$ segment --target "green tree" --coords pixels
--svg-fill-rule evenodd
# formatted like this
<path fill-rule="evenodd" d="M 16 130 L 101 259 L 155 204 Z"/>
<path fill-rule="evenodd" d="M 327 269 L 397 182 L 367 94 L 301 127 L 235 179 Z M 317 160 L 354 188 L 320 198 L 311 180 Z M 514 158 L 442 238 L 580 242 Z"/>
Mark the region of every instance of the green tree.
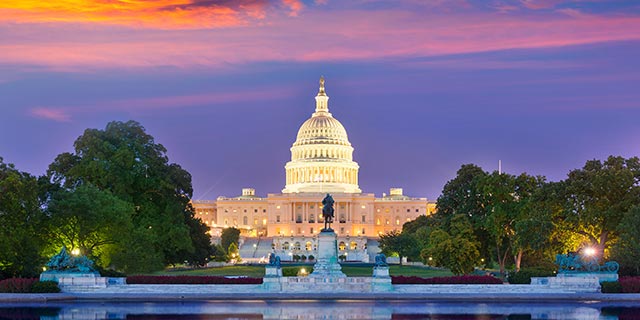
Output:
<path fill-rule="evenodd" d="M 231 243 L 235 243 L 237 248 L 239 242 L 240 234 L 240 230 L 234 227 L 230 227 L 222 230 L 220 243 L 223 248 L 228 249 Z M 229 251 L 226 252 L 229 253 Z"/>
<path fill-rule="evenodd" d="M 204 241 L 199 241 L 203 228 L 191 220 L 195 219 L 193 209 L 189 204 L 192 194 L 191 175 L 177 164 L 169 163 L 164 146 L 156 143 L 140 124 L 134 121 L 126 122 L 109 122 L 104 130 L 88 129 L 74 142 L 75 153 L 61 153 L 50 166 L 47 173 L 50 180 L 64 188 L 71 189 L 79 185 L 89 183 L 101 190 L 107 190 L 117 197 L 132 204 L 135 211 L 132 217 L 134 229 L 130 236 L 129 250 L 119 252 L 120 258 L 115 260 L 128 263 L 131 272 L 151 271 L 164 265 L 196 260 L 200 254 L 196 247 L 205 245 Z M 127 261 L 135 257 L 136 261 Z"/>
<path fill-rule="evenodd" d="M 229 246 L 228 245 L 227 253 L 228 257 L 236 262 L 241 262 L 242 259 L 241 258 L 239 252 L 238 246 L 235 242 L 231 242 Z"/>
<path fill-rule="evenodd" d="M 6 164 L 0 156 L 0 272 L 6 276 L 34 277 L 38 275 L 45 260 L 43 253 L 46 242 L 47 229 L 46 217 L 41 209 L 44 202 L 41 196 L 42 184 L 36 178 L 27 173 L 18 171 L 12 164 Z"/>
<path fill-rule="evenodd" d="M 103 191 L 94 186 L 88 184 L 78 186 L 71 190 L 61 189 L 53 194 L 48 207 L 51 227 L 53 231 L 52 236 L 56 247 L 65 246 L 70 249 L 79 249 L 81 253 L 95 259 L 105 268 L 111 265 L 111 254 L 114 250 L 123 249 L 127 246 L 128 238 L 133 229 L 132 218 L 134 210 L 131 204 L 114 196 L 108 191 Z"/>
<path fill-rule="evenodd" d="M 485 221 L 487 213 L 487 208 L 486 200 L 478 186 L 479 181 L 488 174 L 481 168 L 473 164 L 464 164 L 457 172 L 455 178 L 447 182 L 443 188 L 442 194 L 438 197 L 436 205 L 437 211 L 435 218 L 443 230 L 447 230 L 450 219 L 457 214 L 463 214 L 468 216 L 472 225 L 475 236 L 480 244 L 479 250 L 483 256 L 490 256 L 490 252 L 492 247 L 492 239 L 485 227 Z"/>
<path fill-rule="evenodd" d="M 410 234 L 406 233 L 402 233 L 396 230 L 394 230 L 387 233 L 380 235 L 379 242 L 379 246 L 383 253 L 387 255 L 395 255 L 397 254 L 400 258 L 400 264 L 402 264 L 402 257 L 411 257 L 419 255 L 419 250 L 417 253 L 416 250 L 418 249 L 416 239 Z"/>
<path fill-rule="evenodd" d="M 525 208 L 531 198 L 533 193 L 544 184 L 544 178 L 530 176 L 525 173 L 518 176 L 502 173 L 496 171 L 479 179 L 477 186 L 481 193 L 486 212 L 483 227 L 491 237 L 495 252 L 495 256 L 500 268 L 501 273 L 505 273 L 505 267 L 508 257 L 514 256 L 515 268 L 519 271 L 523 253 L 530 247 L 519 237 L 527 234 L 521 227 L 533 226 L 533 223 L 521 224 L 526 219 Z M 522 231 L 522 234 L 517 231 Z"/>
<path fill-rule="evenodd" d="M 614 259 L 620 263 L 622 269 L 631 274 L 640 275 L 640 206 L 635 206 L 628 212 L 624 216 L 619 225 L 619 239 L 612 249 L 612 255 Z"/>
<path fill-rule="evenodd" d="M 473 272 L 475 266 L 479 261 L 480 255 L 478 249 L 479 244 L 475 239 L 472 226 L 466 215 L 460 214 L 456 214 L 451 220 L 449 233 L 441 229 L 435 229 L 430 235 L 429 246 L 422 250 L 421 255 L 424 263 L 429 263 L 434 265 L 449 268 L 453 274 L 468 274 Z"/>
<path fill-rule="evenodd" d="M 605 250 L 609 242 L 616 239 L 618 233 L 617 229 L 626 212 L 640 203 L 640 188 L 638 184 L 640 180 L 640 160 L 636 157 L 628 158 L 610 156 L 606 161 L 594 160 L 587 161 L 582 169 L 572 170 L 564 182 L 565 192 L 563 196 L 564 206 L 561 214 L 564 221 L 564 225 L 569 231 L 584 237 L 588 243 L 596 248 L 602 258 L 605 254 Z"/>

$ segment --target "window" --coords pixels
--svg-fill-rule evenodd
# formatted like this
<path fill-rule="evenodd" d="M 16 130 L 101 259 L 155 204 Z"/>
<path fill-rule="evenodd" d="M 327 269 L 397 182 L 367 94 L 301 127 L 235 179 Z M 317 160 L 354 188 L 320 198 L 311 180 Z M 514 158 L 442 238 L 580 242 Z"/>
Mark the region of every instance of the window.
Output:
<path fill-rule="evenodd" d="M 376 219 L 376 225 L 380 225 L 380 219 L 378 219 L 380 218 Z"/>
<path fill-rule="evenodd" d="M 228 220 L 226 219 L 225 218 L 224 222 L 225 228 L 228 224 Z"/>
<path fill-rule="evenodd" d="M 248 212 L 247 211 L 247 209 L 244 209 L 244 213 Z"/>
<path fill-rule="evenodd" d="M 237 219 L 233 219 L 233 225 L 236 226 L 238 225 Z"/>
<path fill-rule="evenodd" d="M 283 250 L 288 250 L 290 249 L 290 245 L 289 242 L 284 242 L 283 246 Z"/>
<path fill-rule="evenodd" d="M 314 214 L 310 214 L 309 217 L 309 223 L 315 223 L 315 216 Z"/>
<path fill-rule="evenodd" d="M 390 223 L 389 219 L 386 219 L 386 224 L 389 225 Z"/>
<path fill-rule="evenodd" d="M 340 234 L 344 234 L 345 233 L 344 228 L 345 227 L 341 227 L 340 230 Z"/>
<path fill-rule="evenodd" d="M 340 251 L 344 251 L 346 248 L 346 244 L 342 241 L 341 241 L 338 246 Z"/>
<path fill-rule="evenodd" d="M 415 209 L 415 212 L 419 212 L 419 209 Z"/>
<path fill-rule="evenodd" d="M 350 244 L 350 250 L 357 250 L 357 243 L 354 241 L 353 240 Z"/>
<path fill-rule="evenodd" d="M 400 219 L 397 215 L 396 220 L 396 225 L 400 225 Z"/>
<path fill-rule="evenodd" d="M 267 219 L 265 216 L 262 221 L 262 224 L 265 225 L 267 224 Z"/>
<path fill-rule="evenodd" d="M 296 223 L 302 223 L 302 214 L 297 214 L 296 217 Z"/>
<path fill-rule="evenodd" d="M 312 243 L 309 241 L 307 241 L 305 245 L 306 252 L 307 251 L 311 251 L 312 249 Z"/>
<path fill-rule="evenodd" d="M 224 212 L 227 213 L 228 213 L 228 209 L 224 209 Z"/>
<path fill-rule="evenodd" d="M 387 214 L 389 212 L 389 208 L 386 208 L 385 211 Z"/>
<path fill-rule="evenodd" d="M 362 215 L 361 219 L 362 218 L 361 222 L 362 220 L 362 223 L 365 223 L 366 221 L 366 215 Z"/>
<path fill-rule="evenodd" d="M 362 228 L 361 233 L 363 235 L 365 235 L 365 228 Z"/>
<path fill-rule="evenodd" d="M 245 216 L 243 218 L 243 225 L 248 225 L 248 218 L 249 217 Z"/>
<path fill-rule="evenodd" d="M 265 213 L 266 213 L 266 209 L 263 209 L 262 212 Z"/>
<path fill-rule="evenodd" d="M 309 209 L 310 207 L 310 209 L 314 209 L 314 205 L 310 205 Z"/>
<path fill-rule="evenodd" d="M 257 213 L 258 211 L 258 209 L 254 209 L 254 213 Z"/>
<path fill-rule="evenodd" d="M 252 224 L 257 225 L 258 225 L 258 219 L 254 218 L 254 223 Z"/>
<path fill-rule="evenodd" d="M 312 226 L 310 229 L 310 234 L 314 234 L 314 229 Z"/>
<path fill-rule="evenodd" d="M 406 209 L 407 212 L 410 212 L 410 209 Z"/>
<path fill-rule="evenodd" d="M 279 224 L 280 220 L 280 215 L 277 215 L 276 218 L 276 222 L 278 222 Z"/>
<path fill-rule="evenodd" d="M 293 249 L 296 250 L 300 250 L 301 247 L 300 242 L 295 242 L 294 247 Z"/>
<path fill-rule="evenodd" d="M 339 216 L 339 223 L 345 223 L 346 221 L 345 215 L 346 214 L 342 213 Z"/>

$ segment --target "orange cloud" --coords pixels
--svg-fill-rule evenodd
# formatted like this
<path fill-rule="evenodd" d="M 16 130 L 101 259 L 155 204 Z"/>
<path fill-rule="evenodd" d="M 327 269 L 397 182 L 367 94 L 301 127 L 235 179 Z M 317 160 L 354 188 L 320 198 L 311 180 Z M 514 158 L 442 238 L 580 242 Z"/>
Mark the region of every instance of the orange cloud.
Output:
<path fill-rule="evenodd" d="M 166 29 L 192 29 L 225 27 L 243 25 L 252 19 L 261 18 L 265 16 L 266 1 L 252 0 L 224 1 L 189 0 L 52 0 L 48 1 L 34 0 L 3 0 L 0 4 L 0 21 L 23 23 L 46 23 L 55 22 L 105 24 Z"/>

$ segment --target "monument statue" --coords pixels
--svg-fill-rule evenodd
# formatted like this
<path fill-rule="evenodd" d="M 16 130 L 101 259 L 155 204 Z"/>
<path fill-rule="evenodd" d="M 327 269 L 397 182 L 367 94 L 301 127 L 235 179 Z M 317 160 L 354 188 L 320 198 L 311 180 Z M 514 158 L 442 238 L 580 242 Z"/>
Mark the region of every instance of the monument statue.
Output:
<path fill-rule="evenodd" d="M 598 261 L 597 257 L 586 255 L 579 252 L 570 252 L 566 254 L 556 254 L 556 263 L 559 268 L 558 273 L 583 273 L 587 272 L 616 273 L 619 269 L 619 264 L 614 261 L 610 261 L 601 266 Z"/>
<path fill-rule="evenodd" d="M 380 253 L 375 256 L 375 267 L 384 267 L 388 266 L 386 259 L 386 256 L 382 253 Z"/>
<path fill-rule="evenodd" d="M 281 260 L 279 256 L 278 256 L 274 253 L 270 253 L 269 256 L 269 266 L 273 266 L 279 268 L 281 267 Z"/>
<path fill-rule="evenodd" d="M 94 263 L 90 259 L 85 256 L 81 256 L 75 257 L 69 254 L 65 246 L 63 246 L 59 253 L 53 256 L 47 264 L 46 262 L 47 273 L 96 273 L 96 270 L 94 268 Z"/>
<path fill-rule="evenodd" d="M 320 231 L 333 231 L 331 228 L 331 223 L 333 222 L 334 214 L 334 210 L 333 205 L 335 201 L 334 200 L 330 194 L 327 194 L 325 198 L 322 201 L 323 207 L 322 212 L 325 224 L 325 228 Z"/>

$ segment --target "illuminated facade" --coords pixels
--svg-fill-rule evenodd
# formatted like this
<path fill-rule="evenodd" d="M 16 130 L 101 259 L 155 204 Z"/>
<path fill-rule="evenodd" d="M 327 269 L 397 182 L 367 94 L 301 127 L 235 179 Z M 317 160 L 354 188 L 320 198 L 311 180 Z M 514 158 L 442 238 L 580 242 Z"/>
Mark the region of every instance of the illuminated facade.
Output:
<path fill-rule="evenodd" d="M 335 216 L 332 228 L 338 233 L 341 252 L 349 253 L 349 260 L 368 261 L 367 240 L 389 231 L 402 229 L 402 224 L 419 216 L 433 213 L 436 204 L 428 202 L 426 198 L 414 198 L 403 195 L 402 188 L 391 188 L 390 193 L 379 198 L 370 193 L 363 193 L 358 185 L 359 166 L 352 158 L 353 150 L 344 127 L 329 111 L 328 104 L 329 98 L 325 92 L 324 79 L 321 77 L 319 91 L 316 97 L 316 107 L 310 118 L 303 123 L 291 148 L 291 160 L 285 165 L 286 183 L 282 192 L 269 194 L 265 197 L 256 197 L 254 189 L 244 188 L 240 197 L 219 197 L 214 201 L 193 201 L 196 213 L 212 230 L 212 235 L 217 236 L 224 227 L 237 227 L 245 237 L 267 237 L 275 250 L 285 258 L 295 252 L 313 252 L 315 248 L 315 236 L 324 226 L 321 201 L 327 193 L 331 193 L 335 201 Z"/>

